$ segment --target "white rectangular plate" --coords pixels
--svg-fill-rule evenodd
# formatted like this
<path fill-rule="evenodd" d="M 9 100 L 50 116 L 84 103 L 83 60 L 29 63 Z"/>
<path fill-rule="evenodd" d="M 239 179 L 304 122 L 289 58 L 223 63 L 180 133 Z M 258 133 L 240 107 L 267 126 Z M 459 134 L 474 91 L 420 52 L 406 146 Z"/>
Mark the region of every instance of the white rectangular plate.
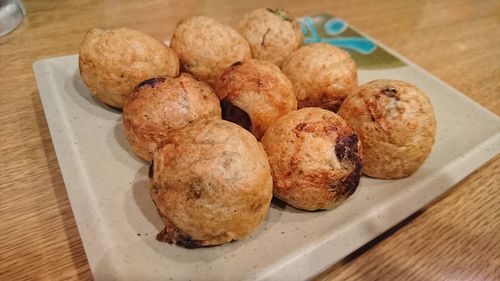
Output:
<path fill-rule="evenodd" d="M 79 76 L 77 55 L 47 59 L 34 63 L 34 69 L 46 116 L 62 173 L 89 263 L 96 280 L 294 280 L 307 279 L 317 274 L 418 210 L 443 193 L 500 151 L 500 123 L 499 118 L 449 86 L 395 53 L 407 66 L 379 70 L 359 70 L 360 83 L 379 78 L 399 79 L 414 83 L 428 95 L 434 108 L 437 121 L 437 138 L 431 155 L 417 173 L 408 178 L 399 180 L 380 180 L 362 178 L 359 188 L 351 198 L 334 210 L 310 213 L 272 205 L 269 213 L 257 231 L 246 239 L 216 247 L 196 249 L 187 249 L 155 241 L 155 235 L 162 229 L 162 224 L 150 199 L 146 187 L 148 166 L 131 153 L 123 132 L 121 114 L 98 102 L 90 94 Z"/>

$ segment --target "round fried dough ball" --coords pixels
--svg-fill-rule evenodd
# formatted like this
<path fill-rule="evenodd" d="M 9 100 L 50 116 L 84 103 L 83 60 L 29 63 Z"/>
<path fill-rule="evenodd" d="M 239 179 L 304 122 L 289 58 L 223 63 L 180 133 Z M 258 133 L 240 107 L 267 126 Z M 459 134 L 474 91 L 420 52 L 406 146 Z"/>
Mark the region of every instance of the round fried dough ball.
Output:
<path fill-rule="evenodd" d="M 306 108 L 286 114 L 268 129 L 261 141 L 268 156 L 270 162 L 274 183 L 273 192 L 276 197 L 297 208 L 307 210 L 329 209 L 348 198 L 356 190 L 361 176 L 362 160 L 360 150 L 360 143 L 354 130 L 340 117 L 334 113 L 320 108 Z"/>
<path fill-rule="evenodd" d="M 134 153 L 145 160 L 150 161 L 157 146 L 173 131 L 196 121 L 220 119 L 221 113 L 218 99 L 209 86 L 202 82 L 196 80 L 189 75 L 183 73 L 179 78 L 159 77 L 144 81 L 137 86 L 126 101 L 123 111 L 123 119 L 126 137 Z"/>
<path fill-rule="evenodd" d="M 371 177 L 387 179 L 395 179 L 409 176 L 415 172 L 429 155 L 435 140 L 436 123 L 432 107 L 427 97 L 414 85 L 404 81 L 388 80 L 375 80 L 360 86 L 353 95 L 344 101 L 339 113 L 358 133 L 363 145 L 364 166 L 362 172 Z"/>
<path fill-rule="evenodd" d="M 282 69 L 294 86 L 299 108 L 308 107 L 318 107 L 337 112 L 345 98 L 354 90 L 357 85 L 357 76 L 356 67 L 354 62 L 348 53 L 341 49 L 326 43 L 316 43 L 306 45 L 291 54 L 284 63 Z"/>
<path fill-rule="evenodd" d="M 280 9 L 261 8 L 253 11 L 245 16 L 238 26 L 238 30 L 249 43 L 250 45 L 253 58 L 269 61 L 280 67 L 284 59 L 288 57 L 291 53 L 299 48 L 302 44 L 304 36 L 296 19 L 286 12 Z"/>
<path fill-rule="evenodd" d="M 195 123 L 172 133 L 164 143 L 155 153 L 150 169 L 150 194 L 165 224 L 164 230 L 157 235 L 158 240 L 191 248 L 204 246 L 217 245 L 240 239 L 254 231 L 267 214 L 272 196 L 272 179 L 269 165 L 265 152 L 252 135 L 238 125 L 222 120 Z"/>
<path fill-rule="evenodd" d="M 104 103 L 117 108 L 122 108 L 126 98 L 138 83 L 147 79 L 163 75 L 174 77 L 179 75 L 179 59 L 173 50 L 150 36 L 137 31 L 123 28 L 110 30 L 105 30 L 94 28 L 87 32 L 80 47 L 79 60 L 80 75 L 92 94 Z"/>
<path fill-rule="evenodd" d="M 251 54 L 249 44 L 236 30 L 213 19 L 202 16 L 198 16 L 185 19 L 179 22 L 171 40 L 171 46 L 179 56 L 181 64 L 183 70 L 190 73 L 199 79 L 212 85 L 224 70 L 235 62 L 250 58 Z"/>
<path fill-rule="evenodd" d="M 245 61 L 236 63 L 224 71 L 220 78 L 216 82 L 214 89 L 221 102 L 223 119 L 236 123 L 253 133 L 257 139 L 260 139 L 269 126 L 282 116 L 289 112 L 297 109 L 297 104 L 292 85 L 288 79 L 280 70 L 277 66 L 269 62 L 259 60 L 251 59 Z"/>

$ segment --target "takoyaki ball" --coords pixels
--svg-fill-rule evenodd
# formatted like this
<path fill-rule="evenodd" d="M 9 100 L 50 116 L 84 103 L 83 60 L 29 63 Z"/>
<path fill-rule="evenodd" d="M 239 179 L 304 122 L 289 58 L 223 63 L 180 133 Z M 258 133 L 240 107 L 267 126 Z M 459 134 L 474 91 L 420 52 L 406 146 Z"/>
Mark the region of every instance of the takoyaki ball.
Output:
<path fill-rule="evenodd" d="M 269 164 L 264 150 L 251 134 L 236 124 L 222 120 L 215 120 L 204 122 L 198 122 L 172 133 L 155 153 L 150 169 L 150 194 L 166 226 L 157 236 L 158 240 L 191 248 L 221 244 L 240 239 L 253 232 L 267 214 L 272 196 L 272 180 Z"/>
<path fill-rule="evenodd" d="M 173 50 L 154 38 L 138 31 L 123 28 L 108 30 L 93 28 L 87 32 L 80 47 L 79 58 L 79 67 L 81 78 L 87 86 L 91 94 L 104 103 L 113 107 L 122 108 L 125 100 L 139 82 L 162 75 L 173 77 L 179 76 L 179 59 Z"/>
<path fill-rule="evenodd" d="M 277 66 L 269 62 L 259 60 L 251 59 L 245 61 L 236 63 L 224 71 L 220 78 L 216 82 L 214 89 L 221 102 L 223 119 L 237 123 L 254 134 L 257 139 L 260 139 L 269 126 L 282 116 L 289 112 L 297 109 L 297 104 L 292 85 L 288 79 L 280 70 Z"/>
<path fill-rule="evenodd" d="M 353 129 L 340 117 L 334 113 L 320 108 L 304 108 L 289 113 L 281 118 L 268 129 L 261 141 L 268 156 L 270 163 L 274 182 L 273 191 L 274 195 L 285 202 L 297 208 L 311 211 L 332 208 L 346 199 L 355 192 L 360 180 L 362 164 L 361 147 L 357 136 Z"/>
<path fill-rule="evenodd" d="M 339 113 L 357 132 L 362 142 L 364 160 L 363 173 L 371 177 L 386 179 L 394 179 L 403 178 L 411 175 L 419 168 L 430 153 L 435 140 L 436 123 L 432 107 L 428 98 L 414 85 L 404 81 L 388 80 L 375 80 L 359 87 L 354 94 L 344 101 Z"/>
<path fill-rule="evenodd" d="M 185 19 L 179 22 L 171 40 L 171 46 L 179 56 L 182 70 L 190 73 L 197 78 L 208 83 L 212 86 L 215 81 L 225 69 L 234 63 L 251 57 L 250 47 L 247 41 L 235 30 L 231 27 L 208 17 L 200 16 Z"/>
<path fill-rule="evenodd" d="M 296 19 L 288 13 L 280 9 L 261 8 L 253 11 L 246 15 L 239 24 L 238 30 L 249 43 L 251 48 L 252 57 L 257 59 L 269 61 L 280 67 L 284 59 L 290 55 L 294 51 L 298 49 L 302 44 L 304 36 Z"/>
<path fill-rule="evenodd" d="M 341 49 L 326 43 L 315 43 L 306 45 L 291 54 L 284 63 L 282 69 L 283 73 L 288 77 L 294 86 L 299 108 L 308 107 L 318 107 L 337 112 L 345 98 L 354 90 L 357 85 L 357 73 L 355 63 L 347 52 Z"/>
<path fill-rule="evenodd" d="M 204 83 L 196 80 L 186 73 L 177 78 L 159 77 L 141 82 L 134 90 L 126 101 L 123 111 L 123 122 L 127 139 L 134 153 L 145 160 L 150 161 L 157 146 L 173 131 L 196 121 L 220 119 L 221 115 L 219 100 L 210 87 Z"/>

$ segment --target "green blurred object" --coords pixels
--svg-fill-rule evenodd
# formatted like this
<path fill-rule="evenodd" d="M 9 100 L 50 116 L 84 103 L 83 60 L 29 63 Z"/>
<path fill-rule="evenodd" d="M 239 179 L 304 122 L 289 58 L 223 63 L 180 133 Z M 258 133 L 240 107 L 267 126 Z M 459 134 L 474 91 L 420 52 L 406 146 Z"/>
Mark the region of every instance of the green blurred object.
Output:
<path fill-rule="evenodd" d="M 329 14 L 321 14 L 314 16 L 308 16 L 300 18 L 301 28 L 304 34 L 304 41 L 306 44 L 315 43 L 328 43 L 344 49 L 349 52 L 359 69 L 370 69 L 393 68 L 400 67 L 406 65 L 401 60 L 385 51 L 384 49 L 379 47 L 369 39 L 363 36 L 356 31 L 349 27 L 347 23 L 341 19 Z"/>

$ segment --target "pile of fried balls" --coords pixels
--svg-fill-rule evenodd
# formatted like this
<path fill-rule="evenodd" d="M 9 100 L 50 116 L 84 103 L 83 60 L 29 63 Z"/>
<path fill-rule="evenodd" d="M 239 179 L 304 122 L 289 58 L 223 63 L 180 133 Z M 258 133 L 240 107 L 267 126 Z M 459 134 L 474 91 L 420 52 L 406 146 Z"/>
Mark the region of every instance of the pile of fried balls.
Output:
<path fill-rule="evenodd" d="M 427 97 L 414 84 L 392 80 L 377 80 L 358 86 L 356 65 L 347 52 L 329 44 L 319 43 L 303 45 L 303 35 L 296 19 L 282 9 L 263 9 L 250 12 L 234 28 L 204 16 L 195 16 L 179 21 L 168 46 L 146 34 L 125 28 L 106 30 L 95 28 L 87 32 L 80 47 L 79 66 L 81 77 L 93 96 L 109 106 L 122 109 L 125 135 L 133 152 L 149 163 L 149 193 L 166 227 L 156 236 L 158 240 L 190 248 L 217 245 L 240 239 L 253 232 L 266 216 L 273 196 L 296 208 L 309 211 L 334 208 L 355 192 L 362 173 L 372 178 L 395 179 L 411 176 L 429 155 L 434 142 L 436 125 L 433 110 Z"/>

